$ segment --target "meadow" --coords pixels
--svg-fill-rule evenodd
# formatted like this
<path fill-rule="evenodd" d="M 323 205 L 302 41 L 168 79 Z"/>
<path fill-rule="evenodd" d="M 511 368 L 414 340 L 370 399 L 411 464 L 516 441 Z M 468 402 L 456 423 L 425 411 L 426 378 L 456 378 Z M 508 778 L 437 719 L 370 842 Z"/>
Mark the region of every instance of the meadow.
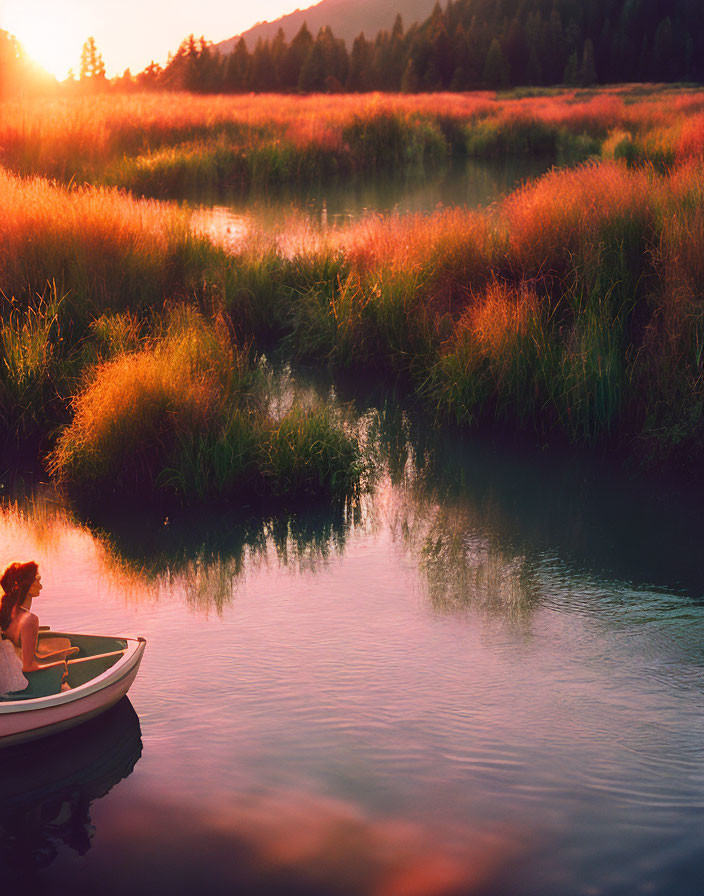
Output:
<path fill-rule="evenodd" d="M 367 370 L 413 394 L 443 424 L 497 424 L 537 442 L 583 444 L 662 469 L 697 470 L 702 452 L 704 312 L 704 92 L 691 89 L 617 88 L 600 91 L 506 95 L 287 97 L 100 96 L 2 105 L 0 118 L 0 290 L 2 297 L 0 400 L 5 452 L 41 457 L 57 480 L 80 492 L 159 493 L 182 501 L 348 495 L 358 487 L 364 466 L 357 438 L 345 422 L 322 408 L 293 407 L 283 418 L 270 413 L 262 352 L 343 370 Z M 297 235 L 295 221 L 284 224 L 284 234 L 259 234 L 233 253 L 193 231 L 189 210 L 144 197 L 178 195 L 192 186 L 248 189 L 320 178 L 439 164 L 456 155 L 489 155 L 546 154 L 565 163 L 485 209 L 444 209 L 429 215 L 373 217 L 348 227 Z"/>
<path fill-rule="evenodd" d="M 484 92 L 456 94 L 391 95 L 387 94 L 284 96 L 269 95 L 203 96 L 174 93 L 74 96 L 2 103 L 0 115 L 0 163 L 15 173 L 129 188 L 139 195 L 180 197 L 185 190 L 201 187 L 245 190 L 327 177 L 393 170 L 399 167 L 444 163 L 452 154 L 492 157 L 498 154 L 545 154 L 573 162 L 598 154 L 663 165 L 701 156 L 704 130 L 704 93 L 692 88 L 632 86 L 598 90 L 523 90 L 503 95 Z"/>

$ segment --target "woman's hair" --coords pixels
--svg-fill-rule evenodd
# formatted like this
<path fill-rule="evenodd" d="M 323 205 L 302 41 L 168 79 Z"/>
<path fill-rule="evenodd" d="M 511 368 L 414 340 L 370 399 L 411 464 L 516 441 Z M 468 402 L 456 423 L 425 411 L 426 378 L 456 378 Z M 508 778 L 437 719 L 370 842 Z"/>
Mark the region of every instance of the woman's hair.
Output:
<path fill-rule="evenodd" d="M 0 605 L 0 630 L 5 631 L 10 624 L 15 608 L 23 603 L 31 586 L 38 575 L 38 566 L 36 562 L 30 561 L 25 563 L 14 562 L 8 565 L 0 578 L 0 586 L 4 591 Z"/>

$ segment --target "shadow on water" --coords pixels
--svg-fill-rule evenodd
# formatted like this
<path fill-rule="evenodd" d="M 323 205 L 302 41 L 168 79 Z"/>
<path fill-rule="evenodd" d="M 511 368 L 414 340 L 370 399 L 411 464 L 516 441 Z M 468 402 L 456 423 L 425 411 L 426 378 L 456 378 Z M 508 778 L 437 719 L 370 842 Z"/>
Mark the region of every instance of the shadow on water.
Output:
<path fill-rule="evenodd" d="M 107 795 L 114 786 L 131 774 L 142 753 L 142 745 L 139 719 L 129 700 L 125 698 L 108 712 L 72 730 L 42 740 L 3 749 L 0 770 L 0 865 L 4 884 L 21 881 L 25 892 L 39 870 L 50 867 L 61 851 L 67 848 L 81 856 L 89 851 L 95 831 L 91 819 L 91 804 Z"/>
<path fill-rule="evenodd" d="M 535 569 L 555 562 L 571 575 L 582 575 L 635 588 L 654 588 L 681 593 L 698 603 L 704 599 L 704 569 L 699 561 L 704 534 L 703 495 L 680 484 L 630 475 L 616 464 L 572 451 L 542 452 L 511 443 L 506 437 L 458 436 L 436 428 L 430 421 L 412 417 L 395 402 L 375 405 L 378 421 L 375 439 L 398 497 L 394 529 L 430 573 L 430 592 L 443 604 L 452 590 L 472 594 L 464 585 L 476 575 L 491 575 L 478 569 L 476 560 L 499 567 L 499 578 L 509 577 L 509 593 L 518 582 L 528 604 L 535 600 Z M 441 599 L 442 581 L 452 577 L 451 568 L 457 571 L 453 586 Z"/>
<path fill-rule="evenodd" d="M 190 606 L 220 611 L 233 599 L 239 578 L 259 567 L 269 565 L 313 571 L 323 566 L 333 557 L 343 555 L 350 530 L 362 522 L 363 510 L 359 501 L 330 507 L 311 507 L 297 513 L 282 512 L 273 515 L 245 514 L 224 509 L 208 511 L 185 511 L 174 516 L 158 519 L 145 515 L 137 519 L 131 514 L 111 513 L 85 524 L 102 547 L 106 569 L 123 583 L 133 581 L 141 587 L 152 587 L 179 582 L 183 587 Z"/>

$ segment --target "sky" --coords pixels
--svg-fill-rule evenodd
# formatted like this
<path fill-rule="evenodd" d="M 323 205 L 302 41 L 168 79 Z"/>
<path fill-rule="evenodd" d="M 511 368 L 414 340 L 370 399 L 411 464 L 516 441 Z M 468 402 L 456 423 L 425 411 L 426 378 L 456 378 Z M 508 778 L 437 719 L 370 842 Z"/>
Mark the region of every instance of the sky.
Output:
<path fill-rule="evenodd" d="M 246 30 L 259 21 L 275 19 L 299 7 L 305 8 L 318 0 L 259 0 L 255 4 L 237 0 L 0 0 L 0 28 L 15 35 L 34 59 L 59 78 L 65 78 L 69 68 L 79 69 L 81 48 L 88 36 L 93 36 L 104 60 L 108 76 L 119 74 L 129 67 L 134 75 L 152 61 L 164 62 L 169 52 L 176 50 L 180 42 L 192 32 L 216 43 Z"/>

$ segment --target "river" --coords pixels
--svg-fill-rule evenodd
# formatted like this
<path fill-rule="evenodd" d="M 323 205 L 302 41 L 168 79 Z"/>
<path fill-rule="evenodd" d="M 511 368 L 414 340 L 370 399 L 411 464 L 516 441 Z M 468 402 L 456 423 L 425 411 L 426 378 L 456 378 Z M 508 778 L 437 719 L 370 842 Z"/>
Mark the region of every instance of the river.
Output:
<path fill-rule="evenodd" d="M 0 513 L 0 563 L 31 558 L 40 563 L 44 589 L 34 609 L 57 630 L 139 634 L 147 638 L 146 656 L 129 698 L 107 716 L 62 737 L 5 752 L 0 770 L 0 859 L 6 885 L 101 893 L 414 894 L 694 894 L 702 881 L 704 820 L 704 572 L 700 560 L 704 530 L 698 497 L 630 478 L 621 471 L 574 454 L 532 453 L 504 442 L 436 432 L 389 400 L 365 402 L 358 393 L 345 396 L 377 463 L 362 498 L 347 508 L 264 518 L 246 512 L 202 511 L 157 520 L 141 514 L 93 523 L 78 519 L 48 485 L 4 481 Z M 314 386 L 332 404 L 340 397 L 325 381 Z"/>

